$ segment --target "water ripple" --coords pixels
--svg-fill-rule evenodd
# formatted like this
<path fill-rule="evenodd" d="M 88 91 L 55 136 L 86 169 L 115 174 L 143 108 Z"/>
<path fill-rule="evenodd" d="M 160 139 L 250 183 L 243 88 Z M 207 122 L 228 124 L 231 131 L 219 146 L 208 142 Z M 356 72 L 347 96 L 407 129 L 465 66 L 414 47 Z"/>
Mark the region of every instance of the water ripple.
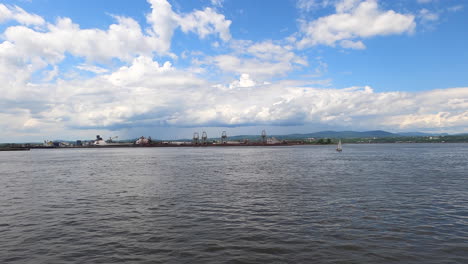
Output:
<path fill-rule="evenodd" d="M 343 153 L 335 153 L 333 146 L 214 148 L 83 149 L 73 150 L 36 150 L 18 153 L 0 153 L 2 168 L 0 172 L 0 263 L 397 263 L 466 263 L 468 259 L 468 178 L 468 146 L 447 144 L 393 144 L 389 145 L 346 145 Z"/>

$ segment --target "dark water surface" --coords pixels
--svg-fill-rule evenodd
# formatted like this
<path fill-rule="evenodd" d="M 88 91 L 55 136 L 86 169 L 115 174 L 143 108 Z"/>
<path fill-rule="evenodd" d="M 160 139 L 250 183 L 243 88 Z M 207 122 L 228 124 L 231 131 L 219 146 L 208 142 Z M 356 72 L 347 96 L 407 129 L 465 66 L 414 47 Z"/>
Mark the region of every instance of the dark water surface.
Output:
<path fill-rule="evenodd" d="M 0 263 L 394 263 L 468 263 L 468 144 L 384 144 L 378 145 L 344 145 L 343 153 L 336 153 L 333 146 L 198 148 L 150 148 L 33 150 L 29 152 L 0 152 Z"/>

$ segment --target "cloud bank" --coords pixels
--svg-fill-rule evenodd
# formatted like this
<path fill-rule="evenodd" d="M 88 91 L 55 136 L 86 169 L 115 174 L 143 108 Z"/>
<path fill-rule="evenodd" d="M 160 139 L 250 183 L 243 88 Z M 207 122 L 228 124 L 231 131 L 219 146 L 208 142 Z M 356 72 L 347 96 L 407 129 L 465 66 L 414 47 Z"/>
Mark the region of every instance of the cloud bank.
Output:
<path fill-rule="evenodd" d="M 442 128 L 463 129 L 468 122 L 468 88 L 458 88 L 411 93 L 407 92 L 374 92 L 371 87 L 353 87 L 344 89 L 314 88 L 299 82 L 280 81 L 275 83 L 259 84 L 253 80 L 246 74 L 241 75 L 239 80 L 227 85 L 212 83 L 186 71 L 176 69 L 168 62 L 160 64 L 148 57 L 141 56 L 133 60 L 130 66 L 124 66 L 113 72 L 82 81 L 70 80 L 59 80 L 54 84 L 46 84 L 35 87 L 28 87 L 31 104 L 35 104 L 35 109 L 8 106 L 9 111 L 3 113 L 3 130 L 10 131 L 44 130 L 51 126 L 73 127 L 79 129 L 114 129 L 138 126 L 174 126 L 179 127 L 218 126 L 285 125 L 325 124 L 341 127 L 353 127 L 357 129 L 383 128 L 388 129 L 410 130 Z M 40 98 L 44 90 L 52 97 Z"/>

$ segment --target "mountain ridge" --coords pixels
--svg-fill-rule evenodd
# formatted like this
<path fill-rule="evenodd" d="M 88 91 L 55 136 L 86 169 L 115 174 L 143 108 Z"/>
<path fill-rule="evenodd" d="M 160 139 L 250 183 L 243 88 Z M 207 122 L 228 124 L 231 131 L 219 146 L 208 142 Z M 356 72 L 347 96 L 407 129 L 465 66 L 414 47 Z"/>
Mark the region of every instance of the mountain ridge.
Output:
<path fill-rule="evenodd" d="M 412 132 L 408 132 L 394 133 L 386 131 L 381 130 L 361 131 L 339 131 L 327 130 L 323 131 L 308 133 L 297 133 L 280 135 L 276 134 L 266 135 L 269 137 L 274 137 L 278 139 L 289 139 L 322 138 L 344 138 L 342 139 L 350 138 L 373 138 L 404 137 L 445 136 L 450 135 L 446 133 L 434 133 Z M 231 140 L 250 139 L 255 138 L 259 138 L 261 135 L 241 135 L 229 136 L 227 137 Z M 210 139 L 216 139 L 220 137 L 210 137 Z"/>

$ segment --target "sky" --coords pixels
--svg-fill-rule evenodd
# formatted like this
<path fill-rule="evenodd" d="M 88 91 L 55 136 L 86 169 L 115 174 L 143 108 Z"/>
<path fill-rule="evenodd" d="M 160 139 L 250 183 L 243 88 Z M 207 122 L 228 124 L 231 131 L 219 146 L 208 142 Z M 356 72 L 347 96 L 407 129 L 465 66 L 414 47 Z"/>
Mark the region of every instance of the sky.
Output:
<path fill-rule="evenodd" d="M 468 133 L 468 0 L 292 0 L 195 0 L 191 1 L 173 0 L 96 1 L 92 0 L 7 0 L 0 3 L 0 142 L 35 142 L 58 139 L 72 140 L 93 138 L 98 134 L 104 137 L 135 138 L 142 135 L 162 139 L 191 138 L 193 132 L 207 131 L 209 137 L 218 137 L 226 130 L 228 135 L 259 134 L 265 128 L 268 134 L 304 133 L 326 130 L 383 130 L 394 132 Z"/>

